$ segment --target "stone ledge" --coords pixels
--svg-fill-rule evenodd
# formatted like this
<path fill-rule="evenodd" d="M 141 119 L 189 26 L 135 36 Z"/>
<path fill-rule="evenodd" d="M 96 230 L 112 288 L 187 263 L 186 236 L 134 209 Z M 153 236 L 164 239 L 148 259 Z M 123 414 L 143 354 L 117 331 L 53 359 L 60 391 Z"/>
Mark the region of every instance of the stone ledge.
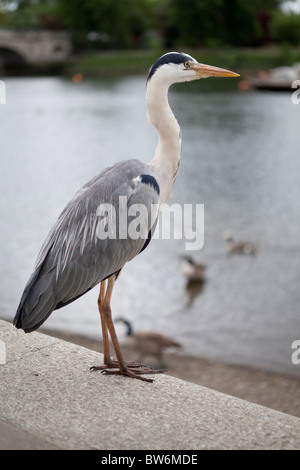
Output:
<path fill-rule="evenodd" d="M 1 393 L 0 412 L 0 448 L 11 449 L 38 448 L 45 449 L 157 450 L 246 449 L 300 449 L 300 418 L 279 412 L 165 375 L 155 376 L 155 382 L 151 384 L 118 376 L 105 376 L 98 372 L 91 372 L 88 367 L 102 363 L 102 354 L 35 332 L 26 335 L 6 321 L 0 321 L 0 340 L 5 343 L 6 363 L 0 366 L 0 389 Z"/>

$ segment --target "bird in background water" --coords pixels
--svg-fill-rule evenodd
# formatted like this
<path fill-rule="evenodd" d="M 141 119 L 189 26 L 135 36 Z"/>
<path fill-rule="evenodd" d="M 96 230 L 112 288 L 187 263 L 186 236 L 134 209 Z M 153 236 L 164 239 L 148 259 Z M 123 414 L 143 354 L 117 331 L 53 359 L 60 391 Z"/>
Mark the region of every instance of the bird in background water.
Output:
<path fill-rule="evenodd" d="M 236 73 L 223 69 L 199 63 L 187 53 L 170 52 L 159 58 L 150 69 L 147 81 L 146 94 L 146 103 L 148 119 L 158 132 L 158 143 L 153 159 L 147 164 L 135 159 L 122 161 L 104 170 L 81 188 L 63 210 L 44 243 L 39 254 L 32 274 L 26 286 L 14 319 L 14 325 L 26 332 L 30 332 L 40 327 L 54 310 L 69 304 L 100 283 L 98 305 L 102 328 L 104 356 L 104 365 L 91 368 L 107 374 L 120 374 L 150 382 L 154 380 L 143 375 L 163 372 L 134 362 L 126 363 L 123 357 L 113 323 L 110 304 L 115 283 L 124 265 L 144 250 L 150 241 L 155 228 L 160 208 L 168 200 L 179 166 L 181 150 L 181 134 L 179 125 L 168 103 L 168 89 L 173 83 L 186 82 L 209 77 L 238 77 Z M 120 216 L 120 222 L 126 220 L 127 228 L 130 222 L 128 215 L 133 204 L 139 204 L 148 210 L 144 213 L 144 233 L 139 237 L 99 237 L 100 218 L 97 211 L 102 204 L 112 205 Z M 116 355 L 115 361 L 110 356 L 109 335 Z M 154 207 L 158 208 L 154 217 L 150 209 Z M 115 229 L 122 228 L 117 220 Z M 128 204 L 121 204 L 125 197 Z"/>
<path fill-rule="evenodd" d="M 198 282 L 203 283 L 205 280 L 206 265 L 198 262 L 194 260 L 191 256 L 185 255 L 183 257 L 182 268 L 182 272 L 188 282 Z"/>
<path fill-rule="evenodd" d="M 165 368 L 163 353 L 166 349 L 174 347 L 175 348 L 181 348 L 181 345 L 173 339 L 154 331 L 142 331 L 134 332 L 131 322 L 129 320 L 122 318 L 115 319 L 115 323 L 120 322 L 126 326 L 126 330 L 127 344 L 140 352 L 139 360 L 143 360 L 146 356 L 151 356 L 155 357 L 159 364 L 159 367 Z"/>
<path fill-rule="evenodd" d="M 236 254 L 255 255 L 258 251 L 258 247 L 251 242 L 249 241 L 235 241 L 233 234 L 227 231 L 223 234 L 224 241 L 225 239 L 227 253 L 232 254 Z"/>

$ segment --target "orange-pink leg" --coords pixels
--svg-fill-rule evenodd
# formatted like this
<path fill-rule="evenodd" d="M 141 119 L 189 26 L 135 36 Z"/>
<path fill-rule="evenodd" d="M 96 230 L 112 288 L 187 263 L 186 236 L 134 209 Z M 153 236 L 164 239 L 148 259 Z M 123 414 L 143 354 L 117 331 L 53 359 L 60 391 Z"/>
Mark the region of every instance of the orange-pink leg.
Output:
<path fill-rule="evenodd" d="M 149 382 L 153 382 L 153 380 L 139 376 L 142 374 L 152 374 L 164 372 L 166 370 L 154 370 L 142 364 L 133 362 L 126 363 L 123 358 L 118 340 L 113 323 L 110 306 L 112 293 L 117 276 L 113 275 L 108 278 L 106 290 L 106 281 L 102 281 L 100 287 L 100 291 L 98 299 L 98 306 L 100 314 L 103 338 L 104 360 L 104 366 L 93 366 L 91 370 L 101 370 L 106 374 L 117 374 L 126 375 L 130 377 L 135 378 Z M 117 359 L 116 361 L 111 359 L 109 345 L 109 335 L 110 335 L 116 355 Z M 110 369 L 118 368 L 118 370 L 110 370 Z"/>

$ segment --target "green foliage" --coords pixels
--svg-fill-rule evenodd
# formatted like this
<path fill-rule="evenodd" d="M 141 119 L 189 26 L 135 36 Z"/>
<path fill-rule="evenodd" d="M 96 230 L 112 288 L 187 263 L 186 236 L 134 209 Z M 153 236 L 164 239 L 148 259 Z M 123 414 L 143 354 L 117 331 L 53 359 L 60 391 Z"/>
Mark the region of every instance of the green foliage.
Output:
<path fill-rule="evenodd" d="M 273 13 L 271 24 L 271 29 L 272 35 L 275 41 L 279 43 L 284 43 L 292 45 L 300 45 L 300 15 L 293 13 L 285 14 L 279 11 Z"/>
<path fill-rule="evenodd" d="M 300 16 L 294 14 L 284 15 L 278 8 L 282 0 L 104 0 L 0 0 L 0 27 L 27 28 L 68 29 L 72 34 L 75 46 L 94 49 L 120 49 L 146 47 L 153 43 L 170 48 L 181 47 L 218 46 L 222 45 L 235 46 L 256 46 L 264 44 L 272 39 L 293 44 L 300 44 Z"/>
<path fill-rule="evenodd" d="M 75 0 L 57 0 L 60 12 L 60 16 L 63 20 L 65 27 L 71 30 L 78 39 L 86 44 L 87 42 L 86 38 L 88 33 L 93 32 L 98 33 L 99 37 L 95 39 L 95 43 L 104 46 L 114 48 L 123 48 L 134 47 L 142 45 L 143 35 L 152 25 L 153 13 L 152 4 L 151 0 L 116 0 Z"/>
<path fill-rule="evenodd" d="M 173 41 L 192 47 L 204 45 L 211 45 L 226 44 L 243 46 L 256 45 L 263 43 L 265 37 L 268 19 L 272 11 L 278 7 L 279 0 L 253 0 L 248 2 L 244 0 L 184 0 L 168 0 L 171 7 L 170 30 L 172 31 Z"/>
<path fill-rule="evenodd" d="M 56 29 L 61 28 L 61 21 L 58 13 L 56 0 L 22 0 L 16 1 L 4 0 L 0 0 L 0 9 L 2 10 L 2 14 L 0 18 L 0 27 L 20 29 L 36 29 L 43 28 Z"/>
<path fill-rule="evenodd" d="M 14 1 L 0 0 L 0 7 L 2 11 L 0 18 L 0 27 L 21 28 L 51 28 L 59 29 L 66 28 L 72 33 L 76 43 L 85 46 L 95 44 L 115 48 L 135 47 L 141 45 L 144 33 L 154 25 L 153 0 L 58 0 L 18 0 Z M 87 39 L 87 35 L 94 32 L 94 41 Z"/>

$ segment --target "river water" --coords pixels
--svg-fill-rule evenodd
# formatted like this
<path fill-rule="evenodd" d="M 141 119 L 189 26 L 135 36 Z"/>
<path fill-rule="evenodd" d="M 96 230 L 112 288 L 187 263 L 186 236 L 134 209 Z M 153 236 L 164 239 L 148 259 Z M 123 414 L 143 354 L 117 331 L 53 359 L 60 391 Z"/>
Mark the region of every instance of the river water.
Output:
<path fill-rule="evenodd" d="M 255 92 L 239 93 L 232 78 L 229 89 L 223 85 L 227 79 L 214 79 L 172 87 L 170 95 L 170 103 L 180 124 L 183 138 L 182 159 L 176 182 L 171 193 L 170 204 L 204 204 L 205 227 L 203 249 L 189 252 L 194 259 L 207 265 L 205 286 L 188 287 L 181 271 L 181 257 L 186 251 L 186 239 L 155 239 L 143 253 L 125 267 L 115 288 L 112 303 L 113 317 L 122 316 L 131 320 L 135 330 L 151 329 L 168 335 L 182 343 L 184 353 L 235 363 L 251 365 L 300 376 L 300 365 L 292 363 L 292 342 L 300 339 L 300 183 L 300 105 L 292 104 L 291 93 Z M 61 78 L 6 78 L 6 105 L 0 105 L 0 163 L 2 194 L 1 200 L 0 273 L 1 317 L 11 321 L 41 245 L 63 207 L 80 187 L 107 166 L 126 158 L 138 158 L 145 162 L 151 160 L 156 144 L 156 133 L 145 117 L 145 81 L 142 76 L 110 80 L 85 80 L 80 84 Z M 53 313 L 44 326 L 53 329 L 99 337 L 101 332 L 96 300 L 99 291 L 95 288 L 77 301 Z M 227 255 L 222 233 L 229 229 L 237 238 L 254 241 L 260 249 L 255 256 Z M 124 332 L 119 324 L 118 330 L 122 343 Z"/>

